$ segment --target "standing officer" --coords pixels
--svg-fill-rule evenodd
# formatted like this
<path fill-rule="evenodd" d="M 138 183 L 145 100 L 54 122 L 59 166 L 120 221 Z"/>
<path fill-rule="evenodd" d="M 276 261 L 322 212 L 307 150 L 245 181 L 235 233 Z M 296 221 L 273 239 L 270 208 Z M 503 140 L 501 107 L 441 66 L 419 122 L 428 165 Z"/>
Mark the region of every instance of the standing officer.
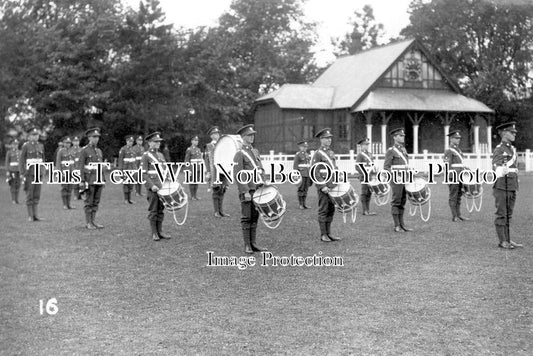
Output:
<path fill-rule="evenodd" d="M 459 146 L 461 138 L 460 131 L 458 130 L 453 130 L 448 134 L 450 146 L 444 153 L 444 163 L 449 165 L 449 169 L 454 171 L 457 173 L 456 177 L 458 177 L 461 171 L 465 169 L 463 154 Z M 457 184 L 448 184 L 449 190 L 449 205 L 451 210 L 453 222 L 470 220 L 469 218 L 463 217 L 462 218 L 460 208 L 463 191 L 463 184 L 459 180 Z"/>
<path fill-rule="evenodd" d="M 239 192 L 239 197 L 241 205 L 241 225 L 243 233 L 244 247 L 245 253 L 251 254 L 258 251 L 267 251 L 267 249 L 256 245 L 256 232 L 259 215 L 252 202 L 253 196 L 257 188 L 263 184 L 264 180 L 264 172 L 260 158 L 259 151 L 252 146 L 254 141 L 256 132 L 253 123 L 240 128 L 237 132 L 242 138 L 244 142 L 242 148 L 234 155 L 234 173 Z M 247 183 L 241 182 L 237 179 L 239 172 L 244 170 L 252 172 L 255 171 L 261 177 L 261 182 L 256 182 L 252 179 Z"/>
<path fill-rule="evenodd" d="M 147 192 L 147 200 L 149 204 L 148 209 L 149 212 L 148 217 L 150 224 L 153 240 L 158 242 L 161 238 L 170 240 L 171 236 L 170 236 L 162 232 L 162 225 L 164 218 L 164 205 L 159 198 L 157 191 L 162 187 L 162 183 L 159 178 L 156 168 L 153 164 L 161 163 L 165 163 L 165 157 L 159 150 L 162 140 L 160 132 L 154 132 L 145 137 L 149 145 L 149 149 L 142 154 L 141 165 L 143 175 L 146 181 L 145 185 Z"/>
<path fill-rule="evenodd" d="M 199 177 L 199 172 L 201 172 L 200 165 L 203 161 L 202 156 L 202 152 L 198 146 L 199 140 L 198 136 L 194 136 L 191 140 L 191 146 L 187 148 L 185 156 L 185 161 L 191 164 L 190 168 L 192 173 L 196 168 L 196 177 Z M 189 188 L 191 196 L 191 199 L 196 200 L 200 200 L 197 196 L 198 184 L 189 184 Z"/>
<path fill-rule="evenodd" d="M 309 170 L 311 158 L 307 151 L 308 147 L 308 143 L 304 140 L 297 143 L 299 150 L 295 155 L 293 163 L 293 170 L 298 170 L 300 173 L 302 178 L 297 190 L 297 192 L 299 203 L 299 209 L 309 209 L 306 205 L 306 201 L 308 190 L 308 188 L 313 184 L 309 176 Z"/>
<path fill-rule="evenodd" d="M 364 174 L 358 164 L 363 164 L 366 170 L 369 174 L 369 179 L 371 179 L 371 176 L 375 174 L 375 168 L 372 153 L 369 151 L 370 141 L 368 138 L 364 138 L 357 143 L 361 146 L 360 151 L 357 156 L 355 161 L 356 165 L 356 169 L 359 175 L 361 182 L 361 202 L 363 210 L 363 215 L 370 216 L 376 215 L 376 212 L 370 212 L 369 208 L 372 192 L 370 189 L 368 182 L 364 182 Z"/>
<path fill-rule="evenodd" d="M 71 150 L 72 154 L 72 158 L 74 161 L 74 167 L 79 167 L 79 160 L 81 153 L 82 148 L 80 146 L 80 137 L 75 135 L 72 139 L 72 145 Z M 78 184 L 73 184 L 71 188 L 72 191 L 76 200 L 80 200 L 81 198 Z"/>
<path fill-rule="evenodd" d="M 335 185 L 332 181 L 332 176 L 329 181 L 325 181 L 327 170 L 322 168 L 324 164 L 329 167 L 331 171 L 336 170 L 335 154 L 331 147 L 332 139 L 331 128 L 324 128 L 315 135 L 315 137 L 320 139 L 320 147 L 313 156 L 311 166 L 312 168 L 315 164 L 322 163 L 315 167 L 319 173 L 319 177 L 313 177 L 317 188 L 318 198 L 318 219 L 321 235 L 320 239 L 324 242 L 328 242 L 340 240 L 340 238 L 331 235 L 331 225 L 335 211 L 335 206 L 329 195 L 329 190 L 335 187 Z"/>
<path fill-rule="evenodd" d="M 384 163 L 384 169 L 392 173 L 393 170 L 403 171 L 407 172 L 409 168 L 408 154 L 404 147 L 405 137 L 405 133 L 403 128 L 397 128 L 390 131 L 390 134 L 394 141 L 394 145 L 387 150 Z M 391 211 L 394 222 L 394 232 L 408 232 L 413 230 L 406 227 L 404 221 L 404 213 L 406 201 L 406 197 L 405 184 L 401 182 L 396 183 L 393 178 L 390 183 L 392 192 Z"/>
<path fill-rule="evenodd" d="M 56 158 L 58 153 L 64 146 L 63 140 L 59 140 L 61 141 L 58 141 L 56 150 L 55 151 L 53 157 Z M 56 169 L 60 170 L 61 168 L 60 166 L 56 165 L 55 168 Z M 56 163 L 55 161 L 54 163 Z"/>
<path fill-rule="evenodd" d="M 208 184 L 211 186 L 214 211 L 214 216 L 219 218 L 222 217 L 228 217 L 231 215 L 223 213 L 223 202 L 225 193 L 229 183 L 223 174 L 217 175 L 214 159 L 214 149 L 220 137 L 220 129 L 216 126 L 214 126 L 209 129 L 208 134 L 212 140 L 206 146 L 206 153 L 205 162 L 207 169 Z M 221 183 L 216 183 L 217 179 Z"/>
<path fill-rule="evenodd" d="M 137 170 L 141 165 L 141 161 L 143 154 L 145 151 L 143 144 L 143 138 L 141 135 L 137 135 L 139 136 L 136 136 L 136 143 L 133 147 L 135 154 L 136 161 L 137 165 Z M 136 194 L 136 196 L 143 196 L 142 191 L 142 184 L 138 183 L 140 184 L 135 184 Z M 139 182 L 140 181 L 140 177 L 138 177 Z"/>
<path fill-rule="evenodd" d="M 39 136 L 39 131 L 33 126 L 28 132 L 28 141 L 22 146 L 19 163 L 19 170 L 22 177 L 25 193 L 26 191 L 26 202 L 28 213 L 28 221 L 37 221 L 44 220 L 38 217 L 38 206 L 40 198 L 41 188 L 42 184 L 36 184 L 32 183 L 35 178 L 38 163 L 43 163 L 44 159 L 44 146 L 38 142 Z M 44 175 L 44 169 L 41 166 L 41 171 Z"/>
<path fill-rule="evenodd" d="M 517 158 L 516 148 L 511 143 L 515 141 L 517 131 L 515 126 L 516 122 L 509 122 L 497 126 L 496 129 L 501 138 L 501 143 L 494 149 L 492 162 L 497 178 L 493 186 L 493 195 L 495 199 L 496 213 L 496 217 L 494 222 L 497 235 L 499 239 L 499 247 L 506 249 L 513 249 L 516 247 L 524 247 L 519 243 L 513 242 L 510 238 L 509 230 L 516 199 L 516 192 L 518 191 Z"/>
<path fill-rule="evenodd" d="M 7 152 L 5 160 L 6 174 L 7 181 L 10 187 L 11 194 L 12 204 L 19 204 L 18 198 L 20 186 L 21 184 L 20 180 L 19 163 L 21 152 L 18 147 L 19 141 L 15 138 L 11 143 Z"/>
<path fill-rule="evenodd" d="M 136 155 L 136 151 L 133 146 L 134 138 L 133 134 L 126 136 L 126 145 L 121 148 L 119 152 L 118 161 L 118 169 L 122 171 L 123 170 L 135 170 L 138 168 L 137 164 Z M 124 204 L 135 204 L 132 200 L 131 195 L 134 190 L 134 184 L 123 184 Z"/>
<path fill-rule="evenodd" d="M 103 162 L 103 156 L 102 152 L 97 146 L 100 136 L 101 136 L 99 128 L 92 128 L 86 131 L 86 135 L 89 141 L 88 145 L 82 148 L 79 161 L 79 168 L 82 180 L 80 186 L 85 188 L 86 195 L 84 208 L 86 220 L 86 224 L 87 229 L 91 230 L 104 228 L 104 226 L 95 222 L 95 217 L 99 204 L 105 181 L 98 181 L 97 172 L 97 167 L 90 164 L 93 163 Z"/>
<path fill-rule="evenodd" d="M 56 160 L 56 166 L 62 173 L 66 177 L 70 176 L 75 167 L 74 163 L 73 152 L 71 148 L 72 141 L 71 141 L 70 137 L 66 137 L 62 140 L 63 146 L 57 153 Z M 75 209 L 75 207 L 72 207 L 70 202 L 71 200 L 72 184 L 61 184 L 61 196 L 63 204 L 63 209 L 67 210 L 71 209 Z"/>

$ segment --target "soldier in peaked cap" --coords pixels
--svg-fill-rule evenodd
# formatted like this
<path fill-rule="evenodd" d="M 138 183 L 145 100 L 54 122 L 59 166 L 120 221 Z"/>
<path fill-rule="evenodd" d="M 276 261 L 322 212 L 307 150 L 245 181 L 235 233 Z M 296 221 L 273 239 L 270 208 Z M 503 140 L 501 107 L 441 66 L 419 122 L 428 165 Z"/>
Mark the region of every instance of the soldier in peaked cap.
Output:
<path fill-rule="evenodd" d="M 19 142 L 16 138 L 9 144 L 9 149 L 6 153 L 5 161 L 6 173 L 6 178 L 10 188 L 12 204 L 19 204 L 18 196 L 21 183 L 20 178 L 19 163 L 21 152 L 19 148 Z"/>
<path fill-rule="evenodd" d="M 220 137 L 220 131 L 217 126 L 213 126 L 207 132 L 211 139 L 211 141 L 206 145 L 205 162 L 207 169 L 207 175 L 208 183 L 212 190 L 212 195 L 214 211 L 214 217 L 229 217 L 229 214 L 223 213 L 223 201 L 225 193 L 229 184 L 226 177 L 222 174 L 217 174 L 217 171 L 214 160 L 214 149 Z"/>
<path fill-rule="evenodd" d="M 118 160 L 118 164 L 117 168 L 120 170 L 135 170 L 138 168 L 137 164 L 136 155 L 136 151 L 133 146 L 134 140 L 134 135 L 129 135 L 125 137 L 126 143 L 119 151 Z M 131 195 L 134 190 L 134 184 L 123 184 L 124 204 L 135 204 L 132 200 Z"/>
<path fill-rule="evenodd" d="M 203 164 L 203 156 L 202 152 L 198 146 L 199 140 L 198 136 L 191 137 L 191 146 L 187 148 L 185 156 L 185 162 L 191 163 L 190 167 L 191 171 L 195 170 L 196 174 L 195 174 L 198 178 L 201 171 L 200 165 Z M 198 184 L 189 184 L 189 190 L 191 195 L 191 199 L 195 200 L 199 200 L 197 194 L 198 188 Z"/>
<path fill-rule="evenodd" d="M 453 130 L 448 134 L 449 140 L 449 147 L 444 154 L 444 163 L 449 165 L 449 169 L 457 172 L 457 175 L 466 168 L 464 162 L 464 156 L 459 146 L 459 144 L 461 139 L 460 130 Z M 449 205 L 452 215 L 452 222 L 471 220 L 470 219 L 462 216 L 460 207 L 461 203 L 463 184 L 459 181 L 458 184 L 448 184 L 449 190 Z"/>
<path fill-rule="evenodd" d="M 240 150 L 235 153 L 234 160 L 234 173 L 238 188 L 241 207 L 241 226 L 243 234 L 245 253 L 251 254 L 258 251 L 266 251 L 267 249 L 256 244 L 256 232 L 259 213 L 254 207 L 252 202 L 254 193 L 262 184 L 258 182 L 254 182 L 252 178 L 248 183 L 241 182 L 237 179 L 239 172 L 246 170 L 250 171 L 254 170 L 258 172 L 264 183 L 263 167 L 260 158 L 259 151 L 252 146 L 255 139 L 255 134 L 254 125 L 250 124 L 240 128 L 237 132 L 242 138 L 244 142 Z"/>
<path fill-rule="evenodd" d="M 74 167 L 76 170 L 78 166 L 79 168 L 79 160 L 82 148 L 80 146 L 80 137 L 76 135 L 72 137 L 72 148 L 71 146 L 72 157 L 74 161 Z M 71 189 L 73 193 L 76 200 L 80 200 L 81 199 L 80 192 L 78 188 L 78 184 L 72 184 Z"/>
<path fill-rule="evenodd" d="M 297 192 L 299 203 L 299 209 L 309 209 L 306 205 L 306 201 L 308 189 L 312 184 L 309 174 L 309 170 L 311 158 L 309 153 L 307 152 L 308 146 L 307 141 L 303 140 L 297 143 L 299 150 L 295 155 L 293 163 L 293 170 L 298 170 L 300 173 L 302 178 L 300 183 L 298 186 Z"/>
<path fill-rule="evenodd" d="M 318 199 L 318 219 L 321 235 L 320 239 L 324 242 L 328 242 L 340 240 L 338 237 L 334 237 L 331 233 L 331 223 L 332 223 L 335 211 L 335 205 L 328 194 L 330 189 L 334 188 L 335 185 L 332 181 L 333 177 L 331 177 L 329 181 L 325 181 L 328 172 L 324 169 L 319 169 L 318 171 L 320 176 L 319 179 L 315 179 L 317 189 Z M 334 152 L 331 148 L 332 139 L 331 128 L 324 128 L 315 135 L 315 137 L 320 139 L 320 147 L 313 156 L 311 163 L 311 167 L 319 163 L 326 165 L 332 170 L 337 169 Z M 316 182 L 316 181 L 320 181 L 321 183 Z"/>
<path fill-rule="evenodd" d="M 96 213 L 98 209 L 101 196 L 105 182 L 98 182 L 97 171 L 97 167 L 90 164 L 103 162 L 103 156 L 102 152 L 97 146 L 101 135 L 99 128 L 92 128 L 87 130 L 85 134 L 88 138 L 89 142 L 84 148 L 83 146 L 78 163 L 78 167 L 80 171 L 82 180 L 80 184 L 80 189 L 85 189 L 86 194 L 84 207 L 86 222 L 86 228 L 90 230 L 100 229 L 104 227 L 103 225 L 97 223 L 95 220 Z"/>
<path fill-rule="evenodd" d="M 403 127 L 391 130 L 390 133 L 394 141 L 394 145 L 387 150 L 384 163 L 384 169 L 392 173 L 393 170 L 405 171 L 409 170 L 408 154 L 404 146 L 405 138 L 405 132 Z M 401 183 L 395 183 L 393 179 L 390 183 L 392 192 L 391 207 L 391 212 L 394 223 L 394 232 L 408 232 L 413 230 L 406 227 L 404 221 L 404 213 L 406 201 L 406 197 L 405 184 Z"/>
<path fill-rule="evenodd" d="M 162 183 L 157 174 L 157 171 L 155 165 L 159 163 L 165 163 L 164 155 L 159 150 L 162 140 L 160 132 L 154 132 L 145 137 L 150 147 L 143 154 L 141 161 L 141 166 L 144 177 L 146 181 L 145 186 L 147 191 L 148 211 L 149 211 L 148 218 L 151 229 L 151 236 L 154 241 L 158 241 L 161 239 L 170 239 L 170 236 L 162 232 L 162 226 L 164 218 L 164 205 L 159 198 L 157 191 L 162 188 Z"/>
<path fill-rule="evenodd" d="M 370 216 L 377 214 L 373 212 L 370 212 L 369 208 L 372 192 L 369 186 L 368 182 L 364 182 L 364 175 L 359 165 L 359 164 L 363 164 L 366 170 L 366 172 L 370 172 L 372 176 L 376 174 L 372 153 L 369 151 L 370 141 L 367 137 L 358 142 L 358 145 L 360 145 L 360 150 L 357 156 L 355 161 L 356 165 L 356 169 L 359 175 L 361 182 L 361 203 L 363 210 L 363 215 Z"/>
<path fill-rule="evenodd" d="M 135 144 L 133 147 L 135 154 L 137 169 L 141 166 L 141 161 L 143 154 L 145 151 L 145 149 L 143 145 L 143 137 L 140 135 L 136 135 L 135 138 Z M 135 184 L 136 196 L 143 196 L 142 191 L 142 184 Z"/>
<path fill-rule="evenodd" d="M 501 143 L 497 145 L 493 152 L 492 164 L 495 171 L 497 179 L 493 186 L 493 195 L 495 199 L 496 211 L 496 217 L 494 222 L 496 231 L 499 241 L 499 248 L 512 249 L 516 247 L 523 247 L 523 245 L 515 242 L 510 239 L 510 222 L 512 218 L 518 188 L 518 180 L 517 157 L 516 148 L 511 144 L 515 141 L 516 133 L 516 121 L 500 124 L 496 129 L 501 138 Z"/>
<path fill-rule="evenodd" d="M 63 144 L 63 148 L 58 150 L 56 158 L 56 167 L 64 173 L 65 175 L 70 176 L 70 174 L 75 168 L 75 164 L 73 154 L 71 147 L 72 142 L 69 136 L 62 139 Z M 63 209 L 67 210 L 76 208 L 71 205 L 72 184 L 61 184 L 61 196 L 63 205 Z"/>
<path fill-rule="evenodd" d="M 28 213 L 28 221 L 39 221 L 44 219 L 38 217 L 38 206 L 40 199 L 41 188 L 42 184 L 34 184 L 33 182 L 36 177 L 37 167 L 36 165 L 44 162 L 44 146 L 38 141 L 40 133 L 34 126 L 28 132 L 28 141 L 22 146 L 19 164 L 19 168 L 20 174 L 23 178 L 24 189 L 26 193 L 26 202 Z M 44 169 L 42 169 L 40 173 L 44 174 Z"/>

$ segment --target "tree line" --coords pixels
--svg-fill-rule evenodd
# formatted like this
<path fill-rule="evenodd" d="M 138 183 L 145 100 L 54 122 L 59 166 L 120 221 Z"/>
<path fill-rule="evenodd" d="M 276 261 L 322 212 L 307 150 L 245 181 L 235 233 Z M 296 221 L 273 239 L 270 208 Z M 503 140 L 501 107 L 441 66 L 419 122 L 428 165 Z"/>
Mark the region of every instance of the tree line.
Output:
<path fill-rule="evenodd" d="M 158 0 L 141 0 L 137 9 L 126 8 L 119 0 L 5 0 L 0 6 L 0 140 L 35 125 L 44 130 L 48 155 L 52 154 L 59 139 L 66 135 L 82 134 L 85 129 L 94 125 L 103 127 L 101 145 L 107 159 L 116 155 L 127 134 L 145 134 L 154 130 L 163 131 L 173 159 L 181 159 L 191 136 L 198 135 L 206 142 L 206 130 L 213 125 L 218 125 L 230 133 L 244 123 L 253 122 L 250 108 L 256 98 L 286 83 L 310 83 L 324 69 L 317 66 L 312 49 L 317 41 L 316 24 L 306 20 L 303 12 L 304 0 L 234 0 L 228 10 L 221 15 L 216 26 L 189 29 L 168 24 Z M 517 118 L 523 128 L 533 129 L 527 116 L 533 107 L 530 95 L 533 35 L 533 6 L 525 2 L 504 2 L 481 0 L 413 0 L 410 6 L 410 23 L 398 37 L 419 37 L 437 60 L 460 84 L 466 94 L 485 103 L 497 111 L 497 117 Z M 343 37 L 334 39 L 337 54 L 351 54 L 377 45 L 379 40 L 383 41 L 383 25 L 376 22 L 371 5 L 354 13 L 350 21 L 352 30 Z M 531 145 L 531 139 L 519 134 L 520 145 Z"/>

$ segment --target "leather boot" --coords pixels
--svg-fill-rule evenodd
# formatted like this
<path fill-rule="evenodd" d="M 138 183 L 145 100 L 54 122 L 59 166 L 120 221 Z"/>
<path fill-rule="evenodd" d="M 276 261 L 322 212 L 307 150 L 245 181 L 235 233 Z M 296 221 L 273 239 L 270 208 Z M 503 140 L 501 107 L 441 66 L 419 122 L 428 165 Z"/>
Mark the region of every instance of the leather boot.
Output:
<path fill-rule="evenodd" d="M 64 210 L 68 210 L 68 204 L 66 198 L 66 196 L 62 195 L 63 208 Z"/>
<path fill-rule="evenodd" d="M 90 230 L 95 230 L 97 229 L 95 225 L 93 224 L 92 219 L 92 212 L 87 212 L 86 210 L 85 214 L 86 220 L 86 228 Z"/>
<path fill-rule="evenodd" d="M 250 244 L 252 248 L 253 251 L 259 252 L 264 251 L 268 251 L 268 249 L 260 246 L 256 244 L 256 228 L 254 227 L 253 226 L 250 230 Z"/>
<path fill-rule="evenodd" d="M 323 242 L 330 242 L 332 241 L 328 235 L 327 230 L 326 223 L 324 222 L 319 222 L 320 231 L 321 235 L 320 240 Z"/>
<path fill-rule="evenodd" d="M 220 208 L 219 203 L 219 199 L 218 197 L 214 197 L 213 200 L 213 204 L 214 212 L 215 210 L 214 216 L 218 218 L 221 218 L 222 216 L 219 211 Z"/>
<path fill-rule="evenodd" d="M 223 195 L 218 198 L 218 208 L 219 214 L 223 217 L 230 217 L 230 215 L 223 212 Z"/>
<path fill-rule="evenodd" d="M 332 236 L 331 231 L 331 222 L 325 222 L 326 226 L 327 236 L 333 241 L 338 241 L 342 239 L 340 237 L 336 237 Z"/>
<path fill-rule="evenodd" d="M 299 209 L 303 210 L 305 209 L 304 205 L 303 198 L 302 196 L 298 196 L 299 204 Z"/>
<path fill-rule="evenodd" d="M 471 218 L 467 218 L 462 216 L 460 210 L 460 206 L 462 205 L 458 204 L 456 206 L 456 211 L 458 219 L 462 220 L 463 221 L 469 221 L 470 219 Z"/>
<path fill-rule="evenodd" d="M 414 230 L 406 227 L 404 221 L 404 209 L 401 209 L 400 211 L 399 218 L 400 226 L 402 230 L 406 232 L 410 232 Z"/>
<path fill-rule="evenodd" d="M 68 209 L 76 209 L 76 207 L 71 204 L 71 200 L 72 196 L 70 193 L 66 196 L 66 200 Z"/>
<path fill-rule="evenodd" d="M 130 190 L 127 194 L 127 199 L 129 204 L 134 204 L 136 203 L 132 200 L 131 196 L 131 192 Z"/>
<path fill-rule="evenodd" d="M 399 214 L 392 214 L 393 219 L 394 223 L 394 231 L 397 232 L 404 232 L 400 225 L 400 219 Z"/>
<path fill-rule="evenodd" d="M 254 252 L 251 246 L 251 232 L 250 228 L 243 228 L 242 231 L 243 231 L 244 249 L 245 253 L 249 254 L 253 254 Z"/>
<path fill-rule="evenodd" d="M 162 232 L 162 221 L 157 221 L 156 225 L 157 227 L 157 234 L 158 234 L 160 238 L 165 239 L 171 239 L 171 236 Z"/>
<path fill-rule="evenodd" d="M 103 225 L 99 224 L 95 221 L 96 212 L 93 211 L 91 214 L 91 216 L 92 220 L 91 218 L 92 223 L 95 227 L 99 229 L 103 229 L 104 227 Z"/>
<path fill-rule="evenodd" d="M 34 221 L 33 206 L 34 205 L 27 205 L 28 219 L 28 221 Z"/>
<path fill-rule="evenodd" d="M 510 239 L 509 229 L 507 226 L 503 226 L 505 227 L 504 231 L 506 240 L 511 246 L 515 248 L 518 247 L 520 248 L 523 247 L 523 244 L 515 242 Z"/>
<path fill-rule="evenodd" d="M 309 208 L 306 204 L 306 196 L 302 196 L 302 204 L 304 208 L 305 209 L 309 209 Z"/>
<path fill-rule="evenodd" d="M 160 239 L 160 237 L 158 233 L 157 225 L 157 221 L 151 220 L 150 219 L 151 232 L 151 236 L 154 241 L 159 241 Z"/>
<path fill-rule="evenodd" d="M 39 217 L 38 214 L 38 204 L 34 204 L 33 207 L 33 220 L 36 221 L 43 221 L 44 219 Z"/>
<path fill-rule="evenodd" d="M 457 212 L 456 207 L 451 204 L 449 204 L 451 213 L 452 213 L 452 222 L 456 222 L 460 221 L 460 220 L 457 215 Z"/>

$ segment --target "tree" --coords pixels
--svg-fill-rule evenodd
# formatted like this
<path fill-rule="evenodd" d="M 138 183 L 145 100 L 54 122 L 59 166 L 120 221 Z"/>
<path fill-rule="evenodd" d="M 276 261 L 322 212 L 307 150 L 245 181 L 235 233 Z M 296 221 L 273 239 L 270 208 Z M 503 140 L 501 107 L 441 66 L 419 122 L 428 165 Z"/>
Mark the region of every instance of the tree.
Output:
<path fill-rule="evenodd" d="M 343 39 L 333 39 L 333 43 L 336 48 L 335 54 L 336 56 L 345 55 L 352 55 L 361 51 L 374 47 L 378 45 L 378 39 L 383 36 L 383 24 L 376 22 L 373 12 L 373 8 L 369 5 L 365 5 L 361 11 L 356 10 L 354 13 L 354 18 L 352 18 L 350 24 L 352 27 L 352 31 L 346 34 Z"/>

